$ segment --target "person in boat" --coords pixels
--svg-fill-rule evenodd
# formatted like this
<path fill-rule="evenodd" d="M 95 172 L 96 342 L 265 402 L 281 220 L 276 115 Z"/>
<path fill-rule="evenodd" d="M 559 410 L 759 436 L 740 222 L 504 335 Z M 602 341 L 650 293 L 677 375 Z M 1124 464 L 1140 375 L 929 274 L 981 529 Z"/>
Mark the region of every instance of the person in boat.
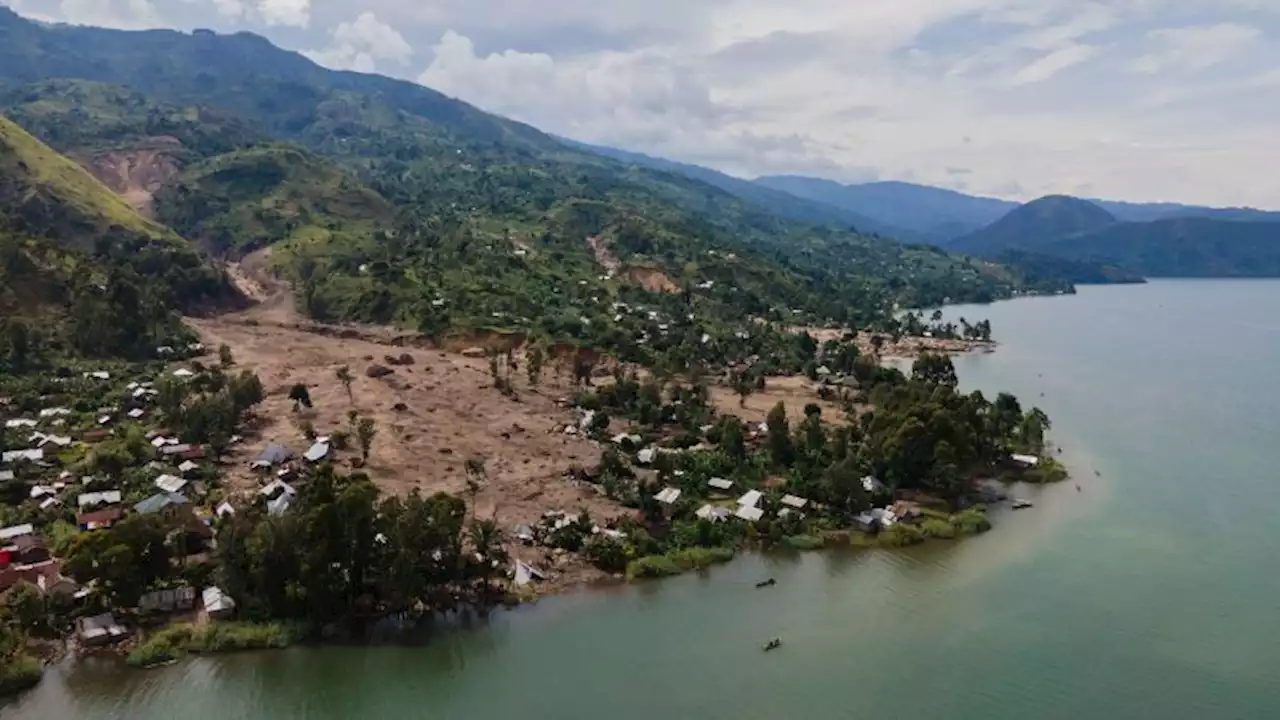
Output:
<path fill-rule="evenodd" d="M 780 638 L 775 638 L 765 645 L 763 649 L 767 652 L 775 649 L 781 646 L 781 642 Z"/>
<path fill-rule="evenodd" d="M 756 585 L 757 588 L 761 588 L 774 586 L 776 584 L 776 580 L 773 578 L 766 579 L 768 580 L 758 582 Z"/>

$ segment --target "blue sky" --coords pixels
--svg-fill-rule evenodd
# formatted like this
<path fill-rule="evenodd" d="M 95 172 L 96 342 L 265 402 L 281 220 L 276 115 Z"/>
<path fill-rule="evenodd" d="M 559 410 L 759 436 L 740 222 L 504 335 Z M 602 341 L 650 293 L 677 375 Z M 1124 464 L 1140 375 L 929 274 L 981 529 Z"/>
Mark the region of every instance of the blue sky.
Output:
<path fill-rule="evenodd" d="M 54 20 L 121 27 L 201 27 L 258 32 L 325 65 L 387 74 L 415 80 L 488 109 L 573 138 L 704 164 L 735 174 L 802 173 L 851 182 L 878 179 L 908 180 L 1019 200 L 1060 192 L 1139 201 L 1162 200 L 1280 208 L 1280 0 L 590 0 L 2 0 L 24 14 Z"/>

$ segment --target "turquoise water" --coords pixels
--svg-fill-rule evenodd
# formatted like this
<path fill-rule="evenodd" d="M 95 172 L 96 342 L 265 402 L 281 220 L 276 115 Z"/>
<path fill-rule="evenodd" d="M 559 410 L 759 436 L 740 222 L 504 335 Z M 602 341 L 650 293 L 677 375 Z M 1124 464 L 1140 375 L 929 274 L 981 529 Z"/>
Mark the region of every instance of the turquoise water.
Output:
<path fill-rule="evenodd" d="M 1160 718 L 1259 718 L 1280 716 L 1280 579 L 1273 570 L 1280 553 L 1280 488 L 1276 468 L 1280 423 L 1280 281 L 1162 281 L 1143 286 L 1084 288 L 1079 296 L 1030 299 L 949 310 L 950 316 L 989 317 L 1003 346 L 996 352 L 957 359 L 962 383 L 991 392 L 1006 388 L 1049 412 L 1074 479 L 1057 487 L 1018 490 L 1037 504 L 1030 510 L 996 512 L 994 532 L 957 544 L 935 544 L 903 552 L 822 553 L 788 557 L 748 557 L 708 573 L 606 592 L 580 593 L 497 615 L 486 626 L 443 634 L 424 647 L 311 649 L 196 660 L 146 674 L 103 665 L 51 672 L 39 688 L 0 711 L 13 718 L 475 718 Z M 784 648 L 764 655 L 759 644 L 778 635 Z M 756 591 L 754 582 L 771 575 L 779 585 Z"/>

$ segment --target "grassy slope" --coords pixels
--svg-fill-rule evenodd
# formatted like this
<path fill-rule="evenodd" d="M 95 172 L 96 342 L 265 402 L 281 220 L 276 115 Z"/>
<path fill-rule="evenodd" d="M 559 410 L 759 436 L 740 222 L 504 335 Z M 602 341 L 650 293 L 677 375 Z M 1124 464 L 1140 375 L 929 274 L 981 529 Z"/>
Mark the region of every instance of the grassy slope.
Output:
<path fill-rule="evenodd" d="M 150 240 L 180 243 L 181 239 L 165 227 L 139 216 L 119 197 L 78 164 L 52 150 L 11 121 L 0 117 L 0 196 L 11 232 L 47 237 L 68 247 L 86 249 L 98 234 L 116 228 Z"/>
<path fill-rule="evenodd" d="M 383 199 L 330 162 L 295 146 L 265 145 L 220 155 L 186 168 L 172 184 L 157 195 L 157 217 L 186 236 L 218 252 L 244 253 L 269 244 L 288 241 L 325 242 L 343 241 L 363 244 L 377 227 L 394 216 L 394 209 Z"/>

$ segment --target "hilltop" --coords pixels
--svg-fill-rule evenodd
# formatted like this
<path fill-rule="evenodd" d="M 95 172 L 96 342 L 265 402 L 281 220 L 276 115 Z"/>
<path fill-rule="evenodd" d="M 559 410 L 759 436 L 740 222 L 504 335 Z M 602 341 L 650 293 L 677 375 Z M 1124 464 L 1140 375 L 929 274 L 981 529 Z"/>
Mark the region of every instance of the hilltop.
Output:
<path fill-rule="evenodd" d="M 125 202 L 76 163 L 60 155 L 5 118 L 0 118 L 0 280 L 0 319 L 6 330 L 0 356 L 8 350 L 10 366 L 24 364 L 12 354 L 46 342 L 83 355 L 136 355 L 154 352 L 155 344 L 182 332 L 170 307 L 187 308 L 229 300 L 230 290 L 221 274 L 211 269 L 194 249 L 172 231 L 136 214 Z"/>
<path fill-rule="evenodd" d="M 1104 228 L 1116 222 L 1115 217 L 1094 203 L 1067 196 L 1046 196 L 1016 208 L 987 227 L 951 241 L 948 245 L 957 251 L 980 255 L 988 255 L 1011 249 L 1033 252 L 1063 237 Z"/>

